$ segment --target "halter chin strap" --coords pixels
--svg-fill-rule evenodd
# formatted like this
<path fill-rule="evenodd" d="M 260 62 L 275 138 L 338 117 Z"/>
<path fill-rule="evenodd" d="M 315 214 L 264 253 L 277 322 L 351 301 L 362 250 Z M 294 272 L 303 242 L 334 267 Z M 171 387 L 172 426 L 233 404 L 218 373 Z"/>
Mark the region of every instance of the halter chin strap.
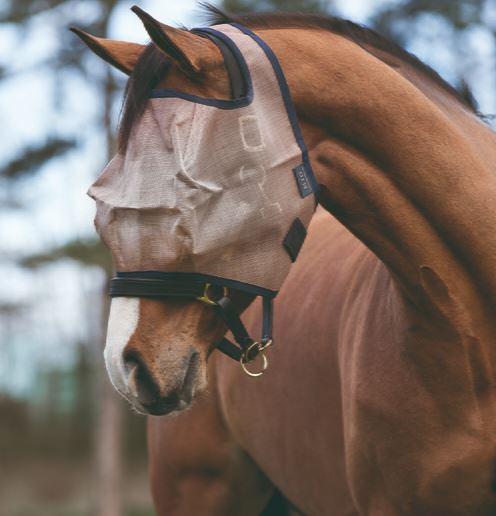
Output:
<path fill-rule="evenodd" d="M 116 276 L 111 280 L 109 293 L 111 297 L 142 297 L 157 298 L 178 297 L 196 299 L 212 307 L 221 318 L 232 333 L 235 344 L 225 337 L 216 343 L 216 348 L 231 358 L 239 362 L 246 373 L 251 376 L 260 376 L 268 368 L 268 360 L 264 352 L 272 345 L 273 307 L 273 297 L 263 296 L 263 311 L 262 336 L 260 341 L 255 341 L 249 334 L 228 294 L 228 288 L 223 286 L 223 296 L 217 300 L 210 297 L 211 284 L 200 279 L 143 277 L 138 273 L 126 273 L 126 277 Z M 262 366 L 260 372 L 251 372 L 246 365 L 255 360 L 260 354 L 262 359 Z"/>

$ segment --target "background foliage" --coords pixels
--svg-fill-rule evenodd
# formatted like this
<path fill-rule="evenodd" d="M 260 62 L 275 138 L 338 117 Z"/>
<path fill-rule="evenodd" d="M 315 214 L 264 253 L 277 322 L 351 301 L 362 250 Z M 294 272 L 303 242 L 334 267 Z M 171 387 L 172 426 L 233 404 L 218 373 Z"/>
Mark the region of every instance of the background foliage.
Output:
<path fill-rule="evenodd" d="M 114 150 L 114 135 L 125 78 L 102 65 L 66 28 L 73 24 L 99 36 L 145 40 L 137 22 L 127 10 L 132 3 L 122 0 L 6 0 L 0 7 L 0 110 L 2 114 L 0 156 L 0 344 L 3 359 L 0 363 L 0 516 L 86 515 L 95 514 L 110 516 L 152 514 L 146 483 L 144 420 L 130 413 L 109 388 L 102 365 L 101 352 L 106 305 L 103 293 L 111 268 L 108 255 L 96 239 L 91 226 L 93 206 L 83 193 Z M 496 7 L 493 0 L 225 0 L 216 4 L 230 11 L 276 10 L 318 12 L 347 16 L 370 25 L 419 55 L 453 84 L 465 89 L 470 87 L 485 114 L 496 111 L 495 82 Z M 168 23 L 193 21 L 193 1 L 171 3 L 151 0 L 138 3 Z"/>

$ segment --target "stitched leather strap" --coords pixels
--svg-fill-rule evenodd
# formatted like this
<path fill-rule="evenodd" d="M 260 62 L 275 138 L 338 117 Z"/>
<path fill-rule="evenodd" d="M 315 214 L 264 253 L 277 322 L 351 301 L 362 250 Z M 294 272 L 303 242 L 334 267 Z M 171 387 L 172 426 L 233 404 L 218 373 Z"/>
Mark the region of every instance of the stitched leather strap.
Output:
<path fill-rule="evenodd" d="M 242 350 L 234 344 L 228 339 L 224 337 L 223 339 L 216 344 L 216 348 L 223 353 L 234 360 L 239 362 L 242 356 Z"/>
<path fill-rule="evenodd" d="M 111 297 L 190 297 L 194 298 L 202 296 L 206 283 L 202 281 L 187 281 L 176 279 L 161 279 L 137 277 L 116 277 L 111 280 L 110 285 L 109 293 Z"/>
<path fill-rule="evenodd" d="M 216 345 L 219 350 L 234 359 L 239 361 L 242 356 L 254 341 L 249 335 L 236 310 L 232 302 L 227 296 L 217 302 L 216 310 L 219 315 L 224 321 L 233 335 L 235 342 L 240 346 L 238 347 L 225 337 Z M 260 343 L 262 346 L 272 341 L 273 311 L 273 299 L 264 297 L 263 302 L 262 338 Z M 254 359 L 261 350 L 254 346 L 249 352 L 247 358 L 250 360 Z"/>
<path fill-rule="evenodd" d="M 263 312 L 262 335 L 262 344 L 266 344 L 270 340 L 272 340 L 273 328 L 273 299 L 271 298 L 263 297 Z"/>
<path fill-rule="evenodd" d="M 182 297 L 196 299 L 204 295 L 207 282 L 199 280 L 189 279 L 141 277 L 139 275 L 132 277 L 116 277 L 111 280 L 109 293 L 111 297 L 148 297 L 153 298 Z M 216 344 L 217 348 L 232 359 L 239 361 L 248 348 L 254 343 L 242 321 L 230 297 L 224 296 L 212 306 L 225 323 L 231 332 L 236 343 L 235 344 L 225 337 Z M 263 317 L 261 346 L 272 340 L 273 308 L 273 301 L 271 297 L 263 296 Z M 254 359 L 260 350 L 255 347 L 250 351 L 248 359 Z"/>
<path fill-rule="evenodd" d="M 229 297 L 224 297 L 219 300 L 214 308 L 219 316 L 223 319 L 233 336 L 236 343 L 240 345 L 242 349 L 246 349 L 249 345 L 253 343 L 253 339 L 249 335 L 237 312 L 233 303 Z"/>

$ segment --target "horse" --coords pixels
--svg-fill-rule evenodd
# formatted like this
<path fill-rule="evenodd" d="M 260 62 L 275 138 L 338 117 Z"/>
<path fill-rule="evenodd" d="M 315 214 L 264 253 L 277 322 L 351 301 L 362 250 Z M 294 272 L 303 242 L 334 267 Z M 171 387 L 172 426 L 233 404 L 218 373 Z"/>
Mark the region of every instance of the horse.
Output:
<path fill-rule="evenodd" d="M 214 24 L 237 23 L 254 30 L 276 54 L 285 75 L 320 189 L 318 214 L 310 226 L 307 242 L 276 300 L 275 333 L 277 344 L 269 351 L 270 369 L 259 379 L 248 378 L 235 363 L 215 352 L 215 344 L 227 329 L 208 305 L 189 300 L 133 298 L 113 298 L 106 346 L 110 378 L 136 409 L 149 415 L 149 451 L 152 492 L 158 514 L 229 514 L 430 515 L 488 515 L 496 513 L 496 419 L 495 376 L 496 214 L 495 135 L 480 119 L 472 105 L 418 59 L 372 31 L 336 17 L 274 14 L 228 16 L 212 8 Z M 147 46 L 103 39 L 75 30 L 90 48 L 109 63 L 130 75 L 120 134 L 121 150 L 143 111 L 151 89 L 157 85 L 216 99 L 231 99 L 231 84 L 222 53 L 214 43 L 188 30 L 168 27 L 135 7 L 153 41 Z M 261 326 L 255 301 L 241 294 L 235 301 L 250 329 Z"/>

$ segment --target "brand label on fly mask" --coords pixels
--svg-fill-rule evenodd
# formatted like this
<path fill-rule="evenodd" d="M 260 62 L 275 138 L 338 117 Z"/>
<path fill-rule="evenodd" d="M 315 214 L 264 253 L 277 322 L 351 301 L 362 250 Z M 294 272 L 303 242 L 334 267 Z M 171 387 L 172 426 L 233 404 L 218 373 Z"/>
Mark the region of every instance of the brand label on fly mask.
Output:
<path fill-rule="evenodd" d="M 307 174 L 306 168 L 304 162 L 293 169 L 293 172 L 298 186 L 299 192 L 302 198 L 304 198 L 310 194 L 314 193 L 314 191 L 309 178 Z"/>

